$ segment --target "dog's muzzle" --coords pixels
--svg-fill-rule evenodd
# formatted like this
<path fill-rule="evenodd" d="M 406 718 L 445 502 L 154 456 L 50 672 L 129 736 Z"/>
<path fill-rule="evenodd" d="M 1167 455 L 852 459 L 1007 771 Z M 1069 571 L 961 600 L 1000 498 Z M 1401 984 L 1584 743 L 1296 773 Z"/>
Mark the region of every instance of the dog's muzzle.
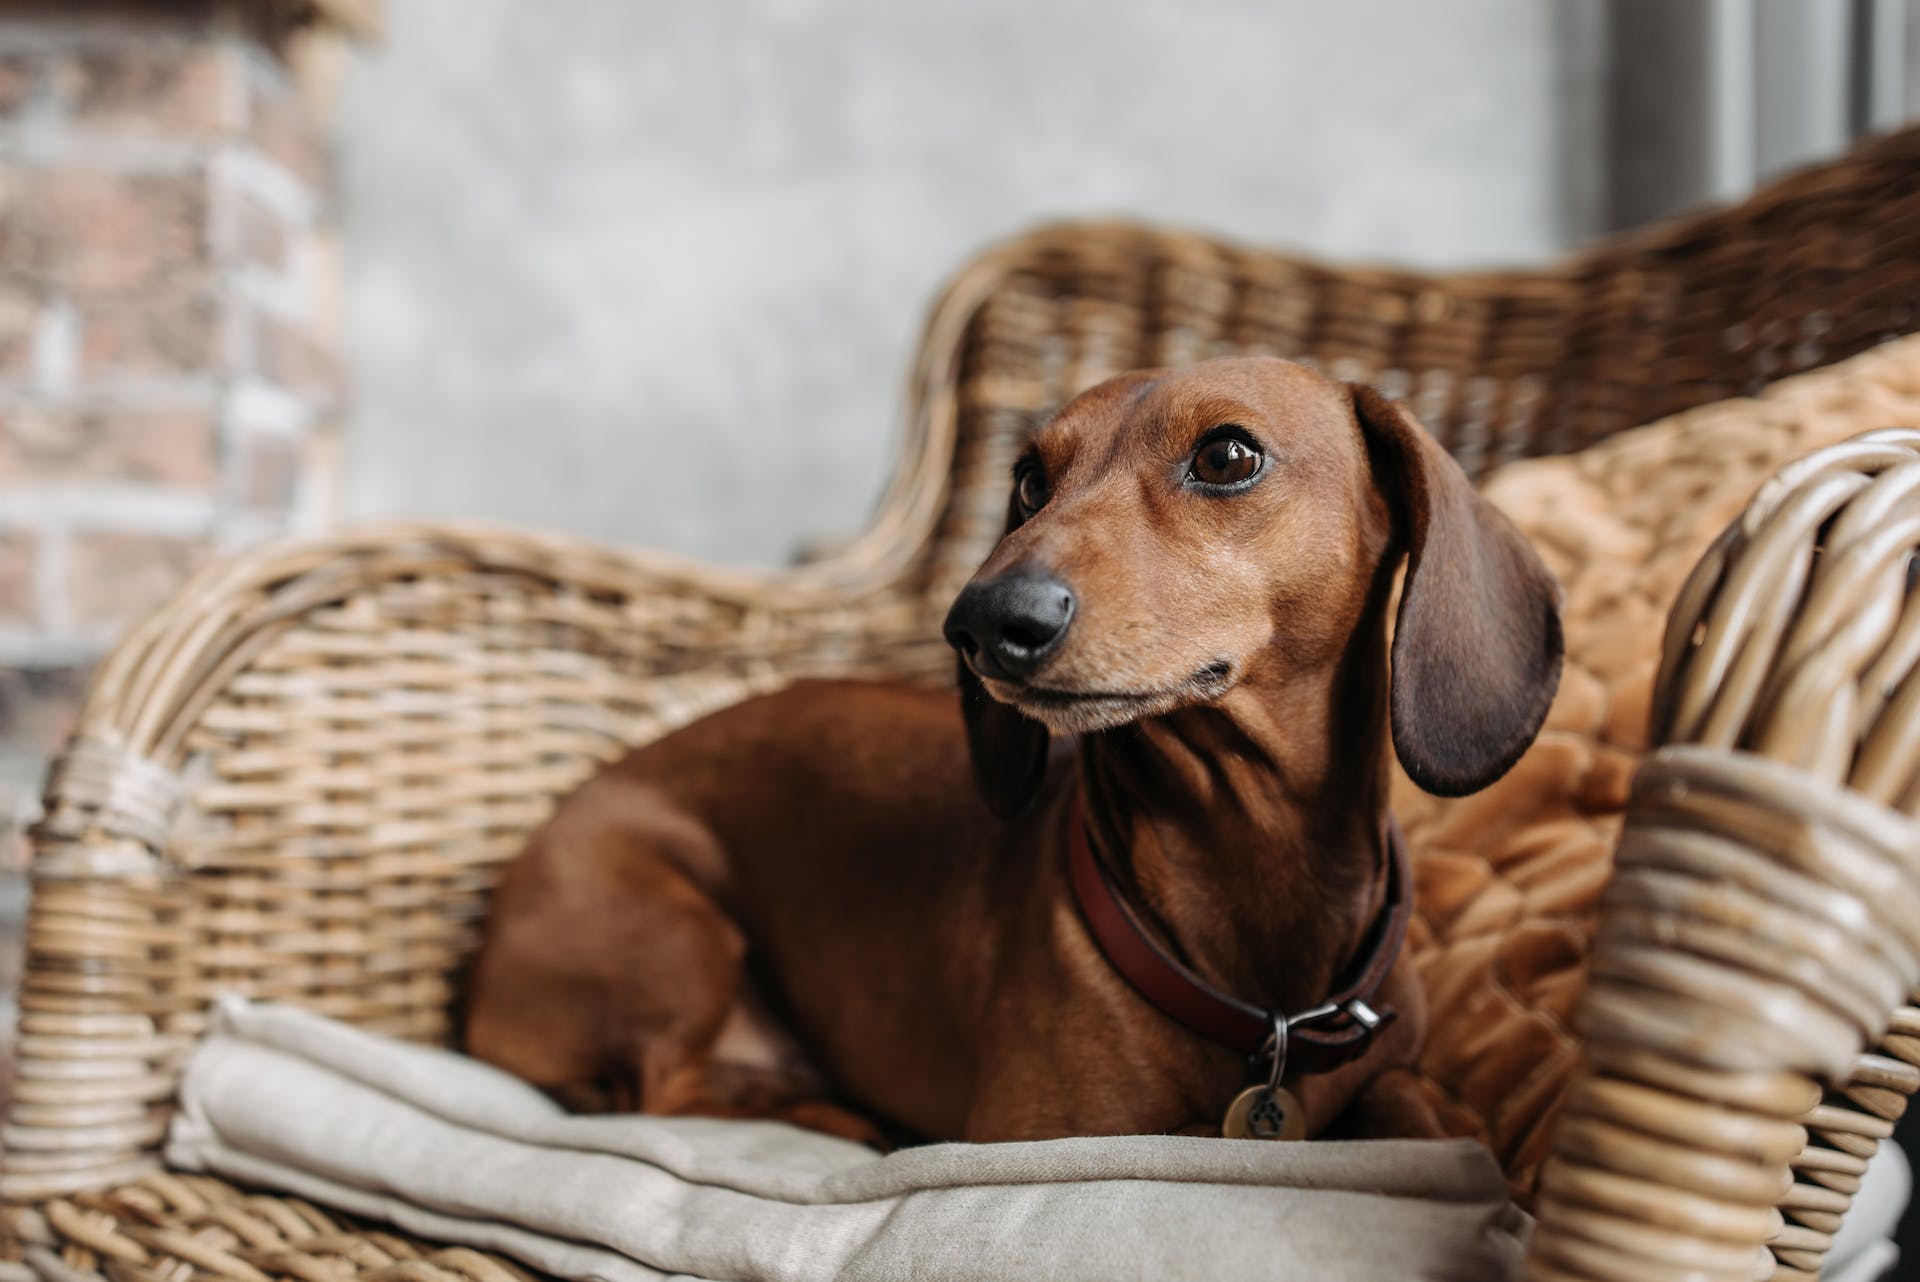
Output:
<path fill-rule="evenodd" d="M 1032 675 L 1059 646 L 1069 629 L 1077 604 L 1074 593 L 1064 582 L 1050 575 L 1030 572 L 1011 572 L 988 581 L 969 584 L 956 599 L 942 628 L 946 639 L 981 676 L 1019 682 Z"/>

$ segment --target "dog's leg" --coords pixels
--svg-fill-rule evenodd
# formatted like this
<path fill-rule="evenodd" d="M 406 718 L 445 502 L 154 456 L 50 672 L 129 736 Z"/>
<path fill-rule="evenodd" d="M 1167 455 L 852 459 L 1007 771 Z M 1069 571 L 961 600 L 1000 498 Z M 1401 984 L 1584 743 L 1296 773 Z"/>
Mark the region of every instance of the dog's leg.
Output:
<path fill-rule="evenodd" d="M 1339 1138 L 1366 1139 L 1408 1138 L 1438 1138 L 1447 1134 L 1412 1070 L 1404 1068 L 1388 1069 L 1374 1077 L 1363 1087 L 1333 1129 Z"/>
<path fill-rule="evenodd" d="M 545 1089 L 563 1092 L 595 1087 L 617 1107 L 652 1112 L 685 1111 L 707 1095 L 711 1049 L 738 1001 L 744 943 L 739 931 L 686 869 L 717 864 L 717 843 L 697 820 L 610 783 L 591 786 L 565 803 L 506 872 L 475 969 L 465 1037 L 469 1051 Z"/>
<path fill-rule="evenodd" d="M 885 1150 L 893 1146 L 880 1125 L 827 1098 L 827 1085 L 809 1069 L 790 1070 L 718 1063 L 709 1066 L 705 1092 L 691 1097 L 680 1107 L 664 1111 L 690 1115 L 771 1119 Z"/>
<path fill-rule="evenodd" d="M 774 1118 L 866 1143 L 885 1144 L 874 1124 L 824 1099 L 825 1084 L 743 990 L 743 934 L 687 869 L 720 867 L 719 845 L 701 822 L 643 792 L 608 780 L 570 799 L 507 870 L 476 968 L 465 1036 L 468 1050 L 577 1106 L 663 1114 Z"/>

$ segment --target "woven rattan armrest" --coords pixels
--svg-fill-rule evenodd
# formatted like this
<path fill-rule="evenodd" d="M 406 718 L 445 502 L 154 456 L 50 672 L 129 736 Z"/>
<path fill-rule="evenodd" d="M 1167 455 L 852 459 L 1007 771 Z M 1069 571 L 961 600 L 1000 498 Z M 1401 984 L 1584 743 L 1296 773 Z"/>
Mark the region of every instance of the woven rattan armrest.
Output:
<path fill-rule="evenodd" d="M 401 524 L 291 541 L 213 566 L 115 650 L 96 676 L 73 742 L 54 764 L 34 842 L 16 1084 L 7 1122 L 0 1195 L 18 1200 L 121 1181 L 153 1168 L 181 1058 L 219 991 L 285 998 L 391 1033 L 433 1041 L 447 1037 L 452 1001 L 498 863 L 511 855 L 554 799 L 600 762 L 704 712 L 801 676 L 862 672 L 945 679 L 950 658 L 922 601 L 907 594 L 824 589 L 800 576 L 734 574 L 555 536 L 476 526 Z"/>
<path fill-rule="evenodd" d="M 1802 458 L 1775 476 L 1703 559 L 1671 612 L 1653 714 L 1655 751 L 1637 777 L 1576 1023 L 1586 1039 L 1587 1069 L 1567 1096 L 1542 1180 L 1529 1273 L 1535 1282 L 1814 1277 L 1870 1158 L 1920 1081 L 1920 1011 L 1906 1004 L 1920 973 L 1920 633 L 1920 594 L 1912 590 L 1920 537 L 1920 430 L 1872 433 Z"/>

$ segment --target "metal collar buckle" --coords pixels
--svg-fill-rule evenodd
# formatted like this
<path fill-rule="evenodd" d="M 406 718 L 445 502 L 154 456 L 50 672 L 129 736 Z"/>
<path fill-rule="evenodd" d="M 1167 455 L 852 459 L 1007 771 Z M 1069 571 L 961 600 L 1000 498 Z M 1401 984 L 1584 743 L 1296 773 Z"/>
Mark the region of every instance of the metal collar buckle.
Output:
<path fill-rule="evenodd" d="M 1291 1028 L 1315 1025 L 1344 1015 L 1369 1036 L 1384 1023 L 1383 1017 L 1358 996 L 1339 1002 L 1327 1002 L 1289 1015 L 1273 1012 L 1269 1015 L 1277 1028 Z M 1268 1045 L 1275 1041 L 1275 1035 L 1269 1034 Z M 1264 1059 L 1268 1046 L 1263 1045 L 1261 1054 Z"/>

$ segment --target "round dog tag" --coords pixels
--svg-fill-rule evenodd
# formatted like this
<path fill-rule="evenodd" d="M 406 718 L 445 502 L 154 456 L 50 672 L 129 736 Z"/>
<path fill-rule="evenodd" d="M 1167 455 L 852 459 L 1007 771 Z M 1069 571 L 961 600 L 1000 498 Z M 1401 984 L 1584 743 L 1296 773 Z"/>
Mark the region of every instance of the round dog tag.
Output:
<path fill-rule="evenodd" d="M 1297 1098 L 1283 1088 L 1261 1084 L 1245 1088 L 1231 1103 L 1224 1119 L 1222 1133 L 1226 1138 L 1295 1141 L 1305 1138 L 1305 1114 Z"/>

